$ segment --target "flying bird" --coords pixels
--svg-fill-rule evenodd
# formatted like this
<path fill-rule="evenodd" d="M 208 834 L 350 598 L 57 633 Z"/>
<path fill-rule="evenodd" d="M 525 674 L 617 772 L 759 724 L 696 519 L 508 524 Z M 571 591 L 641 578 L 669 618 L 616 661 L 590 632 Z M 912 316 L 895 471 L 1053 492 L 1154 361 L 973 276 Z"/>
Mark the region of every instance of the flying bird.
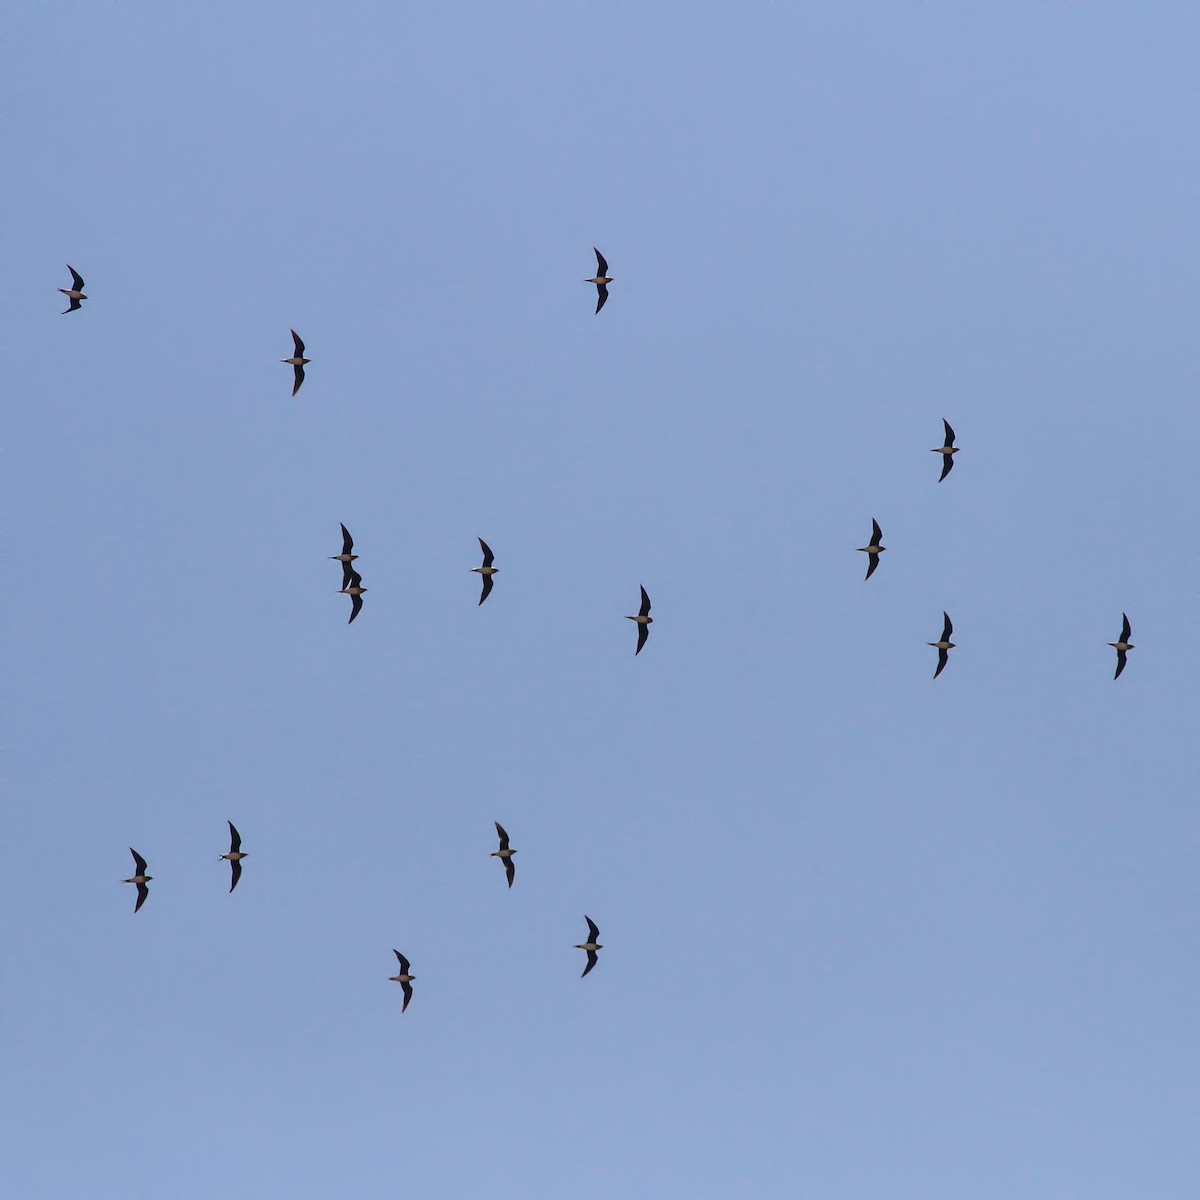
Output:
<path fill-rule="evenodd" d="M 343 545 L 342 552 L 335 556 L 330 556 L 331 560 L 338 561 L 343 565 L 343 588 L 348 587 L 355 572 L 350 564 L 359 557 L 352 553 L 354 543 L 353 539 L 343 523 L 340 526 L 343 538 Z"/>
<path fill-rule="evenodd" d="M 944 612 L 944 627 L 940 640 L 934 643 L 927 644 L 939 650 L 938 664 L 933 679 L 937 678 L 945 667 L 948 661 L 948 650 L 955 648 L 955 644 L 949 640 L 953 631 L 953 626 L 948 614 Z"/>
<path fill-rule="evenodd" d="M 412 997 L 412 990 L 411 983 L 416 977 L 410 974 L 410 962 L 398 949 L 393 951 L 399 963 L 400 971 L 396 976 L 389 977 L 389 981 L 397 982 L 401 984 L 404 997 L 402 1008 L 402 1013 L 406 1010 Z"/>
<path fill-rule="evenodd" d="M 231 866 L 231 879 L 230 894 L 235 889 L 240 878 L 242 870 L 241 862 L 247 855 L 241 851 L 241 836 L 231 821 L 226 821 L 229 826 L 231 842 L 229 853 L 220 856 L 221 860 L 229 861 Z"/>
<path fill-rule="evenodd" d="M 1114 680 L 1120 676 L 1125 667 L 1127 652 L 1135 647 L 1129 640 L 1131 633 L 1131 627 L 1128 617 L 1123 612 L 1123 627 L 1118 642 L 1108 644 L 1117 650 L 1117 666 L 1114 676 Z"/>
<path fill-rule="evenodd" d="M 598 314 L 608 299 L 608 292 L 607 285 L 613 280 L 608 275 L 608 265 L 604 257 L 598 249 L 594 248 L 597 261 L 597 275 L 584 281 L 596 285 L 598 296 L 595 313 Z"/>
<path fill-rule="evenodd" d="M 135 913 L 141 908 L 148 895 L 148 882 L 154 878 L 147 874 L 147 865 L 145 859 L 130 847 L 130 852 L 134 860 L 136 870 L 134 876 L 127 878 L 122 882 L 136 884 L 138 897 L 134 909 Z"/>
<path fill-rule="evenodd" d="M 296 395 L 304 381 L 305 376 L 304 365 L 312 361 L 305 356 L 305 344 L 294 329 L 290 331 L 294 342 L 294 356 L 279 361 L 294 367 L 294 384 L 292 396 Z"/>
<path fill-rule="evenodd" d="M 866 547 L 858 548 L 859 552 L 866 552 L 869 556 L 869 563 L 865 577 L 867 581 L 878 567 L 879 557 L 886 548 L 881 544 L 882 532 L 877 521 L 873 517 L 872 521 L 873 531 L 871 542 Z"/>
<path fill-rule="evenodd" d="M 352 597 L 352 608 L 348 623 L 352 623 L 360 612 L 363 603 L 361 597 L 368 590 L 361 586 L 362 577 L 357 571 L 351 570 L 349 579 L 339 591 L 339 594 L 345 594 Z"/>
<path fill-rule="evenodd" d="M 944 418 L 945 441 L 942 447 L 933 448 L 931 452 L 940 453 L 943 457 L 943 464 L 939 482 L 945 479 L 953 467 L 954 461 L 952 456 L 958 452 L 958 448 L 953 445 L 956 436 L 952 428 Z"/>
<path fill-rule="evenodd" d="M 641 585 L 641 606 L 638 615 L 626 617 L 638 624 L 638 641 L 635 656 L 640 653 L 648 638 L 648 626 L 654 621 L 649 615 L 651 603 L 645 588 Z"/>
<path fill-rule="evenodd" d="M 57 289 L 68 298 L 70 302 L 68 310 L 63 310 L 62 315 L 79 310 L 82 301 L 88 299 L 83 290 L 85 285 L 83 279 L 75 269 L 68 264 L 68 269 L 72 276 L 73 286 L 69 289 Z"/>
<path fill-rule="evenodd" d="M 587 951 L 587 964 L 580 978 L 585 977 L 591 971 L 598 961 L 598 951 L 603 948 L 598 941 L 599 932 L 598 928 L 592 919 L 585 915 L 585 920 L 589 928 L 589 939 L 585 943 L 579 944 L 575 947 Z"/>
<path fill-rule="evenodd" d="M 502 825 L 498 822 L 494 822 L 499 840 L 499 849 L 489 855 L 501 858 L 506 872 L 508 887 L 512 887 L 515 876 L 515 864 L 512 857 L 517 851 L 510 848 L 509 837 Z"/>
<path fill-rule="evenodd" d="M 492 590 L 494 573 L 498 573 L 498 569 L 493 567 L 494 554 L 482 538 L 478 539 L 483 555 L 483 561 L 480 567 L 471 570 L 482 575 L 482 588 L 479 605 L 485 601 Z"/>

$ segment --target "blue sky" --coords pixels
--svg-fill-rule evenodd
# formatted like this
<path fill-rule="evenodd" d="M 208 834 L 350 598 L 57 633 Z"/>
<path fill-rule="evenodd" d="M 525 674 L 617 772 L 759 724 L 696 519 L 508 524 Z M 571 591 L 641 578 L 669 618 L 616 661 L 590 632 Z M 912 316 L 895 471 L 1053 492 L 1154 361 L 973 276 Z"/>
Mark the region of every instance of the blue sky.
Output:
<path fill-rule="evenodd" d="M 1192 1196 L 1195 1185 L 1196 270 L 1195 11 L 1193 5 L 83 5 L 18 5 L 9 21 L 8 425 L 10 585 L 7 1007 L 11 1194 L 34 1197 L 452 1196 L 1046 1200 Z M 338 587 L 339 520 L 352 530 L 369 595 L 353 627 Z M 226 819 L 250 852 L 238 892 L 227 895 Z M 146 906 L 132 917 L 131 844 L 156 876 Z M 513 891 L 492 859 L 495 819 L 519 851 Z M 480 535 L 502 569 L 487 605 L 477 607 Z M 60 318 L 68 261 L 88 280 L 83 312 Z M 633 658 L 639 583 L 655 601 L 649 647 Z M 593 244 L 609 258 L 611 301 L 594 317 Z M 411 958 L 417 993 L 402 1018 L 392 947 Z M 963 447 L 952 476 L 937 484 L 943 416 Z M 889 548 L 869 585 L 862 580 L 872 516 Z M 290 327 L 314 361 L 291 399 Z M 586 912 L 607 948 L 581 983 Z M 932 684 L 943 609 L 959 646 Z M 1111 680 L 1122 611 L 1138 647 Z"/>

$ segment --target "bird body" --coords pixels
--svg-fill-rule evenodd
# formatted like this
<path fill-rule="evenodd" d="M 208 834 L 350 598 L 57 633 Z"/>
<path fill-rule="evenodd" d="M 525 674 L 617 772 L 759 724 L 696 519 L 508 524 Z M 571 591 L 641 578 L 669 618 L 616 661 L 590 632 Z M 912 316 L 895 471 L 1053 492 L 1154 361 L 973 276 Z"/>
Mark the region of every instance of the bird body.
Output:
<path fill-rule="evenodd" d="M 581 977 L 585 977 L 594 967 L 598 960 L 598 951 L 604 947 L 598 942 L 599 931 L 594 921 L 589 917 L 585 915 L 585 920 L 589 928 L 589 940 L 574 947 L 587 952 L 588 960 Z"/>
<path fill-rule="evenodd" d="M 887 549 L 881 544 L 882 532 L 878 523 L 873 517 L 872 522 L 873 532 L 871 542 L 866 546 L 858 549 L 858 551 L 867 553 L 869 557 L 869 563 L 865 579 L 869 579 L 879 564 L 879 556 Z"/>
<path fill-rule="evenodd" d="M 352 553 L 354 544 L 353 539 L 344 524 L 340 524 L 343 537 L 343 548 L 340 554 L 333 556 L 329 556 L 331 560 L 340 562 L 343 566 L 343 588 L 348 587 L 355 572 L 350 564 L 358 558 L 357 554 Z"/>
<path fill-rule="evenodd" d="M 133 857 L 135 866 L 135 875 L 121 881 L 136 885 L 138 897 L 134 909 L 135 914 L 142 907 L 148 895 L 148 889 L 147 884 L 154 878 L 147 873 L 147 864 L 144 858 L 130 847 L 130 852 Z"/>
<path fill-rule="evenodd" d="M 653 618 L 649 616 L 651 603 L 645 588 L 641 586 L 641 606 L 638 615 L 627 615 L 626 619 L 632 620 L 639 626 L 637 646 L 635 650 L 635 657 L 640 653 L 648 638 L 648 626 L 653 623 Z"/>
<path fill-rule="evenodd" d="M 500 569 L 493 567 L 494 557 L 493 553 L 483 538 L 477 538 L 483 554 L 483 562 L 480 567 L 472 568 L 472 572 L 482 574 L 482 584 L 481 595 L 477 604 L 481 605 L 487 598 L 493 586 L 493 577 Z"/>
<path fill-rule="evenodd" d="M 940 640 L 928 645 L 939 650 L 938 664 L 933 677 L 935 679 L 941 674 L 948 661 L 948 652 L 956 646 L 949 639 L 954 629 L 948 613 L 944 612 L 944 628 Z"/>
<path fill-rule="evenodd" d="M 349 595 L 352 599 L 352 606 L 351 613 L 348 623 L 352 623 L 359 613 L 363 603 L 361 597 L 368 590 L 361 585 L 361 576 L 358 572 L 351 570 L 349 579 L 339 591 L 339 594 Z"/>
<path fill-rule="evenodd" d="M 1123 613 L 1123 627 L 1117 643 L 1107 643 L 1117 651 L 1117 665 L 1113 680 L 1119 677 L 1125 668 L 1127 652 L 1135 647 L 1129 640 L 1131 633 L 1131 626 L 1127 615 Z"/>
<path fill-rule="evenodd" d="M 941 474 L 939 478 L 939 482 L 945 479 L 954 465 L 952 456 L 957 453 L 959 449 L 953 445 L 955 438 L 955 433 L 946 420 L 943 419 L 945 438 L 944 446 L 933 448 L 931 452 L 940 453 L 943 457 L 943 465 Z"/>
<path fill-rule="evenodd" d="M 411 1000 L 413 991 L 411 984 L 416 977 L 410 973 L 410 962 L 399 950 L 393 950 L 401 969 L 396 976 L 389 977 L 389 981 L 397 982 L 401 984 L 404 997 L 402 1008 L 402 1013 L 406 1010 Z"/>
<path fill-rule="evenodd" d="M 292 365 L 294 369 L 294 385 L 292 394 L 294 398 L 304 381 L 305 375 L 304 366 L 313 361 L 305 356 L 305 344 L 295 330 L 290 330 L 294 343 L 294 356 L 279 361 L 288 365 Z"/>
<path fill-rule="evenodd" d="M 513 886 L 515 875 L 515 865 L 513 857 L 517 851 L 511 848 L 509 842 L 509 837 L 503 826 L 498 822 L 494 822 L 499 840 L 499 850 L 491 852 L 491 856 L 500 858 L 504 866 L 509 889 Z"/>
<path fill-rule="evenodd" d="M 594 247 L 594 252 L 597 259 L 597 275 L 584 281 L 596 286 L 598 298 L 595 313 L 598 314 L 608 299 L 608 292 L 607 285 L 612 282 L 612 278 L 608 275 L 608 266 L 606 260 L 599 250 Z"/>
<path fill-rule="evenodd" d="M 79 310 L 82 301 L 88 299 L 83 290 L 85 285 L 83 279 L 75 269 L 68 264 L 68 269 L 72 276 L 73 282 L 72 288 L 66 289 L 56 289 L 69 298 L 70 303 L 68 310 L 63 310 L 62 315 Z"/>
<path fill-rule="evenodd" d="M 242 869 L 241 862 L 248 855 L 241 851 L 241 840 L 240 835 L 231 821 L 227 821 L 230 832 L 231 843 L 229 852 L 220 856 L 221 860 L 231 862 L 231 885 L 229 890 L 231 893 L 235 889 L 240 878 Z"/>

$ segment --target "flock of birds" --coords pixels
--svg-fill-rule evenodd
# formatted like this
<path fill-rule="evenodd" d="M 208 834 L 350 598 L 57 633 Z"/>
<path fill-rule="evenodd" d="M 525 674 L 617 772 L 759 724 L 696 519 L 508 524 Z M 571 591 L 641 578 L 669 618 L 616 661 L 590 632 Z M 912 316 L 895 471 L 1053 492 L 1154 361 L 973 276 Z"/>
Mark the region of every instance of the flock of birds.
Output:
<path fill-rule="evenodd" d="M 342 564 L 343 576 L 339 593 L 351 597 L 350 624 L 361 612 L 366 589 L 355 565 L 354 540 L 345 525 L 341 524 L 342 550 L 330 558 Z M 292 329 L 293 355 L 279 361 L 293 368 L 293 398 L 305 381 L 305 366 L 310 363 L 303 339 Z M 478 604 L 482 605 L 490 595 L 498 569 L 494 565 L 494 553 L 485 541 L 478 538 L 484 561 L 472 570 L 481 576 L 482 588 Z M 651 600 L 644 586 L 640 587 L 641 603 L 637 614 L 626 617 L 637 625 L 636 657 L 644 649 L 649 635 Z M 613 281 L 604 255 L 596 247 L 597 273 L 584 281 L 597 287 L 596 315 L 608 301 L 608 285 Z M 949 651 L 957 647 L 951 640 L 954 626 L 948 613 L 943 612 L 943 629 L 939 640 L 927 644 L 939 652 L 934 679 L 941 675 L 948 662 Z M 938 483 L 944 481 L 954 467 L 956 433 L 943 417 L 944 443 L 930 451 L 943 457 Z M 872 518 L 872 537 L 866 546 L 857 549 L 869 556 L 865 580 L 874 574 L 886 549 L 882 542 L 883 533 L 878 521 Z M 230 893 L 236 888 L 242 869 L 241 837 L 232 823 L 228 821 L 231 841 L 229 852 L 219 857 L 231 865 Z M 136 914 L 148 896 L 149 875 L 146 860 L 130 847 L 136 870 L 125 882 L 137 886 Z M 515 867 L 508 834 L 499 822 L 494 822 L 500 847 L 491 854 L 503 863 L 509 888 L 513 887 Z M 83 277 L 68 264 L 73 286 L 57 289 L 70 300 L 64 314 L 79 311 L 87 298 Z M 1123 613 L 1119 640 L 1107 644 L 1117 651 L 1116 680 L 1125 669 L 1128 651 L 1132 650 L 1130 618 Z M 575 947 L 587 952 L 587 963 L 581 977 L 586 976 L 598 962 L 599 930 L 592 918 L 585 916 L 589 938 Z M 388 979 L 401 985 L 404 997 L 401 1011 L 407 1010 L 412 994 L 410 962 L 399 950 L 394 950 L 401 971 Z"/>

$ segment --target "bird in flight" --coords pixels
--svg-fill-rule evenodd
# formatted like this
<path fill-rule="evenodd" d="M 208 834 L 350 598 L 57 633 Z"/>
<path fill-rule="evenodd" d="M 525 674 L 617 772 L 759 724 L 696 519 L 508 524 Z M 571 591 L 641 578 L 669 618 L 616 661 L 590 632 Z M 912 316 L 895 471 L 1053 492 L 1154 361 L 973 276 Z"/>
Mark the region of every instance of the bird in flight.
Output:
<path fill-rule="evenodd" d="M 145 859 L 130 847 L 130 852 L 134 860 L 135 866 L 135 875 L 122 881 L 136 885 L 138 897 L 134 909 L 135 914 L 142 907 L 148 895 L 148 882 L 154 878 L 147 874 L 147 865 Z"/>
<path fill-rule="evenodd" d="M 869 563 L 865 577 L 867 581 L 878 567 L 879 557 L 886 548 L 881 544 L 882 532 L 877 521 L 873 517 L 872 522 L 873 530 L 871 542 L 866 547 L 858 548 L 859 552 L 866 552 L 869 556 Z"/>
<path fill-rule="evenodd" d="M 411 983 L 416 977 L 410 974 L 410 962 L 399 950 L 393 950 L 401 969 L 396 976 L 389 977 L 389 981 L 397 982 L 401 984 L 404 997 L 402 1008 L 402 1013 L 406 1010 L 411 1000 L 413 991 Z"/>
<path fill-rule="evenodd" d="M 348 587 L 352 577 L 355 573 L 350 564 L 359 556 L 352 553 L 354 543 L 353 539 L 344 524 L 340 525 L 343 538 L 343 545 L 342 552 L 335 556 L 330 556 L 331 560 L 342 562 L 343 569 L 343 588 Z"/>
<path fill-rule="evenodd" d="M 597 275 L 584 281 L 596 285 L 598 296 L 595 313 L 598 314 L 608 299 L 608 290 L 607 285 L 613 280 L 608 275 L 608 265 L 604 257 L 598 249 L 594 248 L 597 261 Z"/>
<path fill-rule="evenodd" d="M 247 855 L 241 851 L 241 836 L 231 821 L 226 821 L 229 827 L 231 842 L 229 852 L 220 856 L 221 860 L 229 861 L 231 866 L 231 879 L 230 894 L 235 889 L 240 878 L 242 870 L 241 862 Z"/>
<path fill-rule="evenodd" d="M 358 572 L 352 570 L 348 581 L 338 593 L 352 596 L 352 608 L 348 623 L 352 623 L 360 612 L 363 603 L 361 597 L 368 590 L 361 586 L 362 577 Z"/>
<path fill-rule="evenodd" d="M 944 627 L 940 640 L 934 643 L 927 644 L 939 650 L 938 664 L 933 678 L 936 679 L 944 669 L 948 661 L 948 650 L 955 648 L 955 644 L 949 640 L 953 631 L 953 626 L 948 614 L 944 612 Z"/>
<path fill-rule="evenodd" d="M 498 569 L 493 567 L 494 554 L 482 538 L 478 539 L 483 555 L 483 561 L 480 567 L 471 570 L 482 575 L 482 588 L 479 605 L 485 601 L 492 590 L 494 573 L 498 573 Z"/>
<path fill-rule="evenodd" d="M 589 939 L 585 943 L 579 944 L 575 947 L 587 951 L 587 964 L 580 978 L 585 977 L 591 971 L 598 961 L 598 951 L 603 948 L 598 941 L 599 932 L 598 928 L 592 919 L 585 915 L 585 920 L 589 928 Z"/>
<path fill-rule="evenodd" d="M 294 367 L 294 384 L 292 396 L 296 395 L 305 379 L 304 365 L 312 361 L 305 356 L 305 344 L 294 329 L 290 331 L 294 342 L 294 356 L 279 361 Z"/>
<path fill-rule="evenodd" d="M 1126 663 L 1127 652 L 1135 647 L 1129 640 L 1131 633 L 1131 627 L 1128 617 L 1123 613 L 1123 623 L 1119 641 L 1115 643 L 1109 643 L 1117 652 L 1117 666 L 1113 679 L 1118 678 L 1124 670 Z"/>
<path fill-rule="evenodd" d="M 498 822 L 494 822 L 499 840 L 499 849 L 489 855 L 501 858 L 506 872 L 508 887 L 512 887 L 515 876 L 515 864 L 512 857 L 517 851 L 510 848 L 509 837 L 502 825 Z"/>
<path fill-rule="evenodd" d="M 83 279 L 75 269 L 68 264 L 68 269 L 72 276 L 73 286 L 69 289 L 57 289 L 68 298 L 70 302 L 68 310 L 63 310 L 62 315 L 79 310 L 82 301 L 88 299 L 83 290 L 85 285 Z"/>
<path fill-rule="evenodd" d="M 943 457 L 943 465 L 939 482 L 945 479 L 952 469 L 954 464 L 953 455 L 957 453 L 959 449 L 953 445 L 956 436 L 952 428 L 947 421 L 943 419 L 945 435 L 944 446 L 933 448 L 931 452 L 940 453 Z"/>
<path fill-rule="evenodd" d="M 635 656 L 640 653 L 648 638 L 648 626 L 654 621 L 649 615 L 651 603 L 645 588 L 641 585 L 641 606 L 638 615 L 626 617 L 638 624 L 638 641 Z"/>

